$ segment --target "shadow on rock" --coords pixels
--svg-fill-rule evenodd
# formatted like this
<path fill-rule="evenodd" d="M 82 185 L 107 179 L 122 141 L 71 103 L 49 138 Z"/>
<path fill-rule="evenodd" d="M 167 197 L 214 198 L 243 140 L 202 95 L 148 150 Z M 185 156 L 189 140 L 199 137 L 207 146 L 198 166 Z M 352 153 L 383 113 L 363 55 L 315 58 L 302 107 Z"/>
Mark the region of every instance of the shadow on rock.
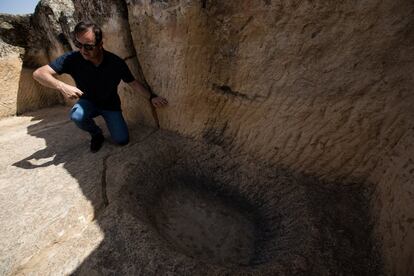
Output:
<path fill-rule="evenodd" d="M 36 171 L 53 166 L 61 166 L 76 180 L 83 195 L 92 204 L 93 214 L 88 221 L 74 231 L 36 255 L 18 271 L 28 271 L 35 266 L 37 270 L 76 275 L 107 275 L 111 274 L 130 275 L 216 275 L 239 274 L 274 275 L 380 275 L 380 264 L 370 237 L 371 231 L 367 197 L 370 193 L 366 185 L 320 182 L 317 178 L 250 160 L 248 156 L 230 154 L 217 145 L 200 143 L 169 132 L 136 126 L 131 133 L 131 144 L 121 148 L 106 142 L 102 150 L 95 154 L 89 152 L 87 135 L 78 130 L 61 112 L 57 115 L 36 113 L 34 119 L 42 119 L 39 123 L 29 126 L 28 134 L 45 140 L 46 147 L 13 164 L 21 168 Z M 40 260 L 52 252 L 56 253 L 46 264 Z M 61 220 L 69 220 L 63 215 Z"/>

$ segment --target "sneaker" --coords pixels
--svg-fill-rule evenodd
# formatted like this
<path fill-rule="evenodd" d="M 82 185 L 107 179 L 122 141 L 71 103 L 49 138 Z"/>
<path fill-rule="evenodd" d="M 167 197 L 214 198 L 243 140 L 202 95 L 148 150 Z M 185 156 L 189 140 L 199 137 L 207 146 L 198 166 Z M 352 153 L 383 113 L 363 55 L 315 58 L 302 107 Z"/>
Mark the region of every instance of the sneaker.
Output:
<path fill-rule="evenodd" d="M 102 134 L 98 134 L 94 136 L 93 136 L 90 143 L 90 151 L 93 153 L 95 153 L 100 150 L 104 141 L 104 136 Z"/>

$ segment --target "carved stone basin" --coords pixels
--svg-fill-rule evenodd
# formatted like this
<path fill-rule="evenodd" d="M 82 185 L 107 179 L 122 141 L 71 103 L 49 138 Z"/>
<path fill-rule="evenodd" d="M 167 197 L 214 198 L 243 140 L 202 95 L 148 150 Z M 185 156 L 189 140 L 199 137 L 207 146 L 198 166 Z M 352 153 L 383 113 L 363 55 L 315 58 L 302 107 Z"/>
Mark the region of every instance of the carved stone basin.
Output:
<path fill-rule="evenodd" d="M 171 245 L 181 252 L 191 257 L 226 266 L 237 265 L 248 265 L 254 256 L 255 250 L 255 243 L 257 239 L 258 227 L 254 221 L 254 217 L 247 210 L 243 210 L 233 202 L 229 202 L 206 189 L 197 191 L 194 187 L 189 186 L 183 187 L 168 187 L 161 194 L 158 206 L 154 210 L 155 223 L 159 232 Z"/>
<path fill-rule="evenodd" d="M 135 240 L 126 251 L 131 252 L 112 262 L 135 263 L 137 267 L 145 267 L 145 272 L 188 274 L 198 275 L 202 274 L 251 273 L 276 275 L 280 274 L 293 275 L 327 275 L 333 272 L 349 275 L 375 275 L 379 267 L 370 236 L 368 209 L 364 191 L 358 183 L 344 184 L 323 182 L 311 176 L 250 161 L 239 156 L 232 156 L 215 145 L 199 143 L 165 132 L 156 132 L 146 143 L 131 146 L 123 153 L 109 158 L 106 163 L 123 164 L 115 168 L 107 167 L 107 194 L 109 202 L 120 204 L 122 210 L 135 219 L 141 230 L 126 241 Z M 97 258 L 109 255 L 113 248 L 108 245 L 97 249 Z M 121 230 L 107 230 L 109 241 L 111 234 Z M 85 268 L 95 262 L 86 262 Z"/>

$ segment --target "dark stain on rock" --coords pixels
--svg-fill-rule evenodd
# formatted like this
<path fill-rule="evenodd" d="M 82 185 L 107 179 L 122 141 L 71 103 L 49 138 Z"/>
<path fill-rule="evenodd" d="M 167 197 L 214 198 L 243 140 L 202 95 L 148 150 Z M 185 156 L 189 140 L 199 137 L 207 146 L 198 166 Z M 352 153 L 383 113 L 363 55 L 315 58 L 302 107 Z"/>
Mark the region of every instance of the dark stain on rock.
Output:
<path fill-rule="evenodd" d="M 271 0 L 264 0 L 264 2 L 266 6 L 270 6 L 271 4 Z"/>
<path fill-rule="evenodd" d="M 221 94 L 226 95 L 234 96 L 235 97 L 239 97 L 244 99 L 248 99 L 248 96 L 245 94 L 241 93 L 237 91 L 233 91 L 230 86 L 226 85 L 221 85 L 213 84 L 213 91 L 214 91 Z"/>
<path fill-rule="evenodd" d="M 69 41 L 68 40 L 64 34 L 62 33 L 61 33 L 57 36 L 57 40 L 63 45 L 67 47 L 70 47 Z"/>

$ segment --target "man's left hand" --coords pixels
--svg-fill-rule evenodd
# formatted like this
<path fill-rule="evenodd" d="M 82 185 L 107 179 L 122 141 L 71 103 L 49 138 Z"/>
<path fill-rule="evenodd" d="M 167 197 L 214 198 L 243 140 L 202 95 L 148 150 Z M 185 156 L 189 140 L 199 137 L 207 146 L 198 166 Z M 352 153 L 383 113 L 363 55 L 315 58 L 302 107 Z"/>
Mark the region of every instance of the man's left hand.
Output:
<path fill-rule="evenodd" d="M 157 108 L 163 107 L 164 106 L 168 104 L 168 102 L 165 98 L 158 96 L 151 99 L 151 101 L 152 105 Z"/>

